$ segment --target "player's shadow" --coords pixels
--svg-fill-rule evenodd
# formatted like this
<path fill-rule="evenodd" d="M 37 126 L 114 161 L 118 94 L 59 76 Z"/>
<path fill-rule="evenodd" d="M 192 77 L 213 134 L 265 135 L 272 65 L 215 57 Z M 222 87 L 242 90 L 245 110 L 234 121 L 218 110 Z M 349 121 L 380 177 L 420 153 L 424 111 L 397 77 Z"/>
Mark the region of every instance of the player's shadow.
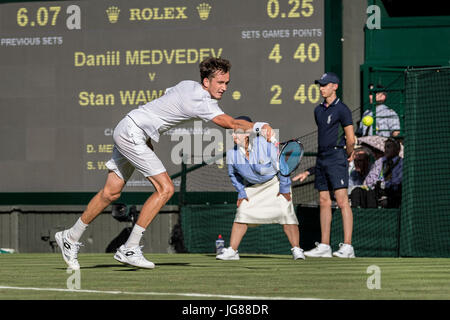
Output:
<path fill-rule="evenodd" d="M 79 269 L 88 269 L 107 268 L 115 268 L 119 267 L 124 269 L 120 270 L 113 270 L 116 271 L 136 271 L 143 268 L 140 268 L 127 265 L 115 264 L 101 264 L 97 265 L 88 267 L 82 267 Z M 161 266 L 188 266 L 191 264 L 189 263 L 155 263 L 156 267 Z"/>
<path fill-rule="evenodd" d="M 281 259 L 278 257 L 269 256 L 261 255 L 253 255 L 239 254 L 240 258 L 251 259 Z M 216 255 L 214 254 L 205 254 L 205 256 L 210 257 L 214 257 L 215 259 Z"/>
<path fill-rule="evenodd" d="M 100 265 L 96 265 L 87 267 L 80 267 L 81 270 L 105 268 L 120 268 L 123 270 L 114 270 L 117 271 L 135 271 L 139 270 L 139 268 L 126 265 L 118 264 L 98 264 Z"/>
<path fill-rule="evenodd" d="M 80 270 L 84 270 L 102 268 L 121 268 L 124 270 L 114 270 L 116 271 L 135 271 L 139 269 L 140 268 L 135 268 L 130 266 L 117 264 L 101 264 L 103 265 L 98 265 L 86 267 L 80 267 Z M 66 270 L 69 268 L 65 267 L 67 268 L 55 268 L 58 270 Z"/>
<path fill-rule="evenodd" d="M 99 264 L 97 265 L 85 267 L 80 267 L 80 270 L 96 269 L 107 268 L 121 268 L 121 270 L 113 270 L 116 271 L 121 271 L 119 272 L 128 271 L 136 271 L 143 268 L 134 267 L 126 265 L 118 264 Z M 181 266 L 185 267 L 187 266 L 191 266 L 190 263 L 180 263 L 174 262 L 176 263 L 156 263 L 156 267 L 161 266 Z M 67 270 L 67 268 L 55 268 L 58 270 Z"/>
<path fill-rule="evenodd" d="M 279 259 L 283 257 L 266 256 L 264 255 L 259 256 L 257 255 L 241 255 L 240 253 L 240 257 L 242 258 L 249 259 Z"/>

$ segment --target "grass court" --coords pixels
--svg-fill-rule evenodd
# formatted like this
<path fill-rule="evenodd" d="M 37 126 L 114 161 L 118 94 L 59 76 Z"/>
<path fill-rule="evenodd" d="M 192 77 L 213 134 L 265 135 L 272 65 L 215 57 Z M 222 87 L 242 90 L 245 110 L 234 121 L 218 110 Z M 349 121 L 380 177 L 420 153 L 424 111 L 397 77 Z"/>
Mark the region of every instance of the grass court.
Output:
<path fill-rule="evenodd" d="M 114 260 L 112 254 L 79 254 L 81 269 L 79 273 L 67 270 L 60 253 L 36 254 L 0 254 L 0 300 L 98 300 L 130 299 L 137 300 L 145 299 L 154 300 L 229 300 L 254 300 L 327 299 L 350 300 L 448 300 L 450 296 L 450 259 L 440 258 L 359 258 L 351 259 L 329 258 L 309 258 L 295 262 L 290 255 L 272 255 L 242 254 L 239 261 L 216 261 L 214 254 L 145 254 L 146 258 L 155 263 L 156 267 L 152 270 L 138 269 L 123 265 Z"/>

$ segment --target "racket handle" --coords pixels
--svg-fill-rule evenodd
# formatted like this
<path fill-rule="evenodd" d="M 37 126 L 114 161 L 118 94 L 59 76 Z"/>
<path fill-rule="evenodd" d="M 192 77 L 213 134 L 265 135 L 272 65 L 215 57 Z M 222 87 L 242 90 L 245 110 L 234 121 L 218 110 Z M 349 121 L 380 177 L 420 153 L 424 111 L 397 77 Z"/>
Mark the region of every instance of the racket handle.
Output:
<path fill-rule="evenodd" d="M 278 145 L 278 142 L 276 138 L 274 137 L 276 136 L 272 136 L 270 140 L 270 142 L 274 144 L 274 145 Z"/>

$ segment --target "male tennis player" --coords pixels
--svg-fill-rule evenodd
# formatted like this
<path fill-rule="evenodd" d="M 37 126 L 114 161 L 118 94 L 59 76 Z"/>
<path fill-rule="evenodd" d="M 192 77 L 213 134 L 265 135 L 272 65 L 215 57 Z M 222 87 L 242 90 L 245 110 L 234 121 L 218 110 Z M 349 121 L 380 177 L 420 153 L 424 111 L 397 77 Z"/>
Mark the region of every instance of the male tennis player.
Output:
<path fill-rule="evenodd" d="M 91 200 L 83 213 L 72 228 L 56 233 L 55 238 L 62 251 L 63 257 L 69 267 L 75 270 L 80 268 L 77 257 L 80 245 L 79 240 L 89 224 L 112 202 L 119 198 L 122 190 L 135 169 L 144 175 L 153 185 L 156 191 L 147 199 L 142 208 L 138 219 L 127 241 L 117 251 L 113 258 L 122 263 L 148 269 L 154 268 L 154 263 L 146 260 L 142 253 L 139 243 L 144 232 L 160 210 L 174 194 L 174 186 L 164 166 L 153 150 L 151 140 L 158 142 L 162 133 L 179 124 L 195 118 L 213 122 L 221 127 L 233 129 L 252 130 L 259 132 L 269 139 L 273 133 L 269 124 L 261 122 L 253 123 L 243 120 L 236 120 L 222 111 L 219 106 L 218 102 L 227 89 L 230 79 L 230 71 L 231 65 L 228 60 L 220 58 L 207 58 L 199 64 L 201 82 L 189 81 L 182 81 L 175 86 L 167 90 L 163 96 L 131 111 L 119 122 L 114 131 L 114 148 L 112 157 L 105 166 L 109 169 L 105 185 Z"/>
<path fill-rule="evenodd" d="M 247 230 L 249 225 L 270 224 L 282 224 L 285 233 L 292 247 L 291 252 L 294 259 L 305 259 L 303 251 L 299 246 L 299 233 L 298 222 L 291 199 L 291 182 L 290 177 L 285 177 L 279 174 L 277 168 L 278 155 L 276 146 L 259 136 L 250 139 L 249 134 L 240 130 L 235 130 L 233 136 L 235 147 L 227 151 L 227 168 L 232 183 L 238 193 L 237 210 L 230 237 L 230 246 L 215 257 L 221 260 L 239 260 L 238 247 Z M 250 117 L 242 116 L 237 118 L 251 122 Z"/>
<path fill-rule="evenodd" d="M 344 242 L 333 255 L 342 258 L 355 258 L 354 248 L 351 243 L 353 224 L 353 215 L 348 199 L 347 189 L 349 180 L 348 167 L 352 157 L 355 140 L 351 110 L 335 95 L 340 80 L 336 74 L 329 72 L 314 82 L 320 85 L 320 91 L 324 101 L 314 109 L 314 114 L 316 123 L 318 127 L 318 154 L 315 169 L 315 187 L 319 192 L 321 235 L 321 243 L 316 243 L 316 248 L 304 253 L 307 257 L 332 257 L 332 251 L 330 245 L 330 236 L 332 217 L 332 202 L 330 192 L 334 192 L 337 204 L 342 213 L 344 236 Z M 292 178 L 293 181 L 303 181 L 310 174 L 308 170 Z M 341 125 L 344 130 L 345 137 L 339 138 L 339 129 Z"/>

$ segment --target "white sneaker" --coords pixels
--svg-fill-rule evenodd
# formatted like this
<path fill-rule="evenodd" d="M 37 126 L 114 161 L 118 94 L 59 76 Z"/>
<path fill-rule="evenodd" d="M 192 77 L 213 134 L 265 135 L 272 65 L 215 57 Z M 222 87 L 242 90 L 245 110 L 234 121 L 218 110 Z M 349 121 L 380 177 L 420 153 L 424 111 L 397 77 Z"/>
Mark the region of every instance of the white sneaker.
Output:
<path fill-rule="evenodd" d="M 223 260 L 238 260 L 240 259 L 237 249 L 236 251 L 230 247 L 229 247 L 222 250 L 222 253 L 216 256 L 216 259 Z"/>
<path fill-rule="evenodd" d="M 56 233 L 55 235 L 55 239 L 62 252 L 62 255 L 69 268 L 73 270 L 79 270 L 80 266 L 77 258 L 78 252 L 82 244 L 79 242 L 73 242 L 69 240 L 67 236 L 68 230 L 64 230 Z"/>
<path fill-rule="evenodd" d="M 321 243 L 316 242 L 315 244 L 316 246 L 314 249 L 304 252 L 304 255 L 308 257 L 323 257 L 330 258 L 332 257 L 332 253 L 331 248 L 329 245 Z"/>
<path fill-rule="evenodd" d="M 355 258 L 354 249 L 352 245 L 340 243 L 339 246 L 339 250 L 333 253 L 333 257 L 334 256 L 342 258 Z"/>
<path fill-rule="evenodd" d="M 294 260 L 301 259 L 305 260 L 305 256 L 302 249 L 298 247 L 293 247 L 295 248 L 291 248 L 291 250 L 293 257 Z"/>
<path fill-rule="evenodd" d="M 114 259 L 124 264 L 125 264 L 141 268 L 152 269 L 155 267 L 155 264 L 147 260 L 143 255 L 142 250 L 142 246 L 132 247 L 134 248 L 128 248 L 123 245 L 119 247 L 114 256 Z"/>

